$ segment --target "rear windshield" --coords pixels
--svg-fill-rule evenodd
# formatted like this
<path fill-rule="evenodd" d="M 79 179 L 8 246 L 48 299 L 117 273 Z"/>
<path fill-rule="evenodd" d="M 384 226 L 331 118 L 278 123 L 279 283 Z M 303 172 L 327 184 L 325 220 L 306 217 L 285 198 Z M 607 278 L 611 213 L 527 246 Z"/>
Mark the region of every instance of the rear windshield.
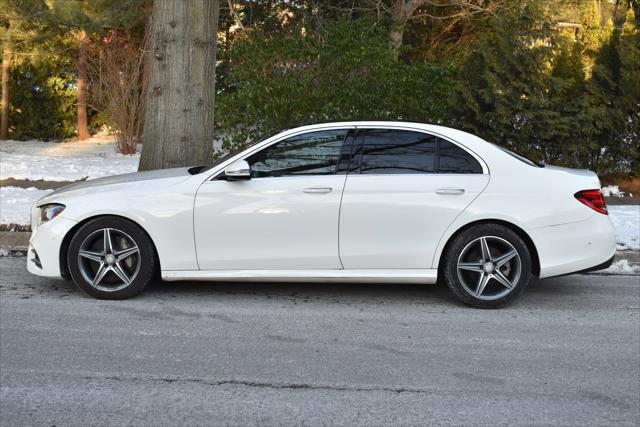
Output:
<path fill-rule="evenodd" d="M 537 162 L 535 162 L 506 148 L 494 144 L 495 146 L 504 152 L 521 161 L 522 162 L 535 167 L 544 167 L 544 164 Z"/>

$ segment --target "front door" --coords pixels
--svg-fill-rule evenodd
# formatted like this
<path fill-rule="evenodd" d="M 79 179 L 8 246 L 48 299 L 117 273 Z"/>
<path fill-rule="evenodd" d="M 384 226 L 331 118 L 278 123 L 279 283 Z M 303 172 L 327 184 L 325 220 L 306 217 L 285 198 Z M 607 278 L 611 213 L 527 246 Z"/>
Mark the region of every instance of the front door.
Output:
<path fill-rule="evenodd" d="M 244 181 L 227 181 L 223 174 L 202 184 L 196 195 L 194 210 L 195 239 L 199 268 L 203 270 L 264 270 L 341 269 L 338 251 L 338 230 L 340 202 L 346 176 L 337 172 L 342 148 L 350 132 L 349 128 L 305 132 L 282 140 L 244 158 L 251 166 L 251 179 Z"/>

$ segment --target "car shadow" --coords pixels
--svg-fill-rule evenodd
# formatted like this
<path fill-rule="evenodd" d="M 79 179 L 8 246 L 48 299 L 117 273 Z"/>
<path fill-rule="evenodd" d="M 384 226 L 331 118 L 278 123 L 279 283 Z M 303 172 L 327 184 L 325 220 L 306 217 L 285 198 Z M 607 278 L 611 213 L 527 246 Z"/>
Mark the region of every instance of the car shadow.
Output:
<path fill-rule="evenodd" d="M 395 304 L 423 305 L 438 308 L 466 307 L 453 297 L 445 284 L 399 284 L 387 283 L 383 284 L 351 283 L 285 283 L 263 282 L 167 282 L 155 281 L 148 286 L 138 299 L 184 299 L 197 298 L 200 302 L 224 300 L 228 302 L 248 301 L 281 301 L 295 304 L 304 303 L 344 304 L 349 305 L 370 304 L 374 305 Z M 563 304 L 567 301 L 584 299 L 585 288 L 575 286 L 575 282 L 584 276 L 567 276 L 567 277 L 543 280 L 533 279 L 523 294 L 508 307 L 529 306 L 539 306 L 543 302 L 548 305 Z"/>
<path fill-rule="evenodd" d="M 378 284 L 328 283 L 234 282 L 162 282 L 156 281 L 148 286 L 140 298 L 171 300 L 196 299 L 200 302 L 247 303 L 277 303 L 294 305 L 311 303 L 329 305 L 383 305 L 388 304 L 421 303 L 437 305 L 442 304 L 451 305 L 456 303 L 444 286 L 412 284 Z"/>
<path fill-rule="evenodd" d="M 258 302 L 262 301 L 283 302 L 294 304 L 305 303 L 348 304 L 416 304 L 437 307 L 462 307 L 463 305 L 453 298 L 445 285 L 399 284 L 302 283 L 222 282 L 164 282 L 155 279 L 134 301 L 196 300 L 205 303 L 209 301 L 238 302 Z M 543 280 L 533 279 L 528 288 L 510 307 L 541 307 L 550 308 L 583 302 L 587 295 L 602 294 L 604 298 L 610 290 L 606 284 L 613 279 L 609 276 L 575 275 Z M 65 299 L 91 298 L 78 289 L 72 282 L 38 277 L 16 270 L 4 270 L 0 290 L 3 296 L 24 299 L 43 297 Z"/>

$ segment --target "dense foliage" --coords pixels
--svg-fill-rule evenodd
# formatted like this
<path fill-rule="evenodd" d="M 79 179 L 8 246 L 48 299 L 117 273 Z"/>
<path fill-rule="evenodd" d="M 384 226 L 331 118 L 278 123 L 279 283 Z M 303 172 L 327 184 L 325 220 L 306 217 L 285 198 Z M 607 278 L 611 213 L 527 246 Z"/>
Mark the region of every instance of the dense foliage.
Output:
<path fill-rule="evenodd" d="M 75 130 L 76 109 L 75 108 L 76 96 L 74 84 L 74 76 L 68 72 L 68 63 L 62 58 L 51 58 L 44 60 L 37 57 L 24 57 L 14 62 L 10 82 L 11 86 L 12 106 L 10 113 L 11 132 L 10 137 L 17 140 L 30 139 L 40 139 L 44 140 L 65 138 L 74 134 Z"/>
<path fill-rule="evenodd" d="M 457 96 L 451 107 L 458 112 L 457 125 L 470 130 L 486 138 L 544 162 L 611 172 L 638 171 L 638 143 L 640 136 L 637 117 L 640 94 L 637 89 L 639 76 L 638 46 L 638 31 L 633 29 L 633 13 L 630 11 L 623 31 L 594 27 L 595 35 L 575 39 L 555 31 L 542 9 L 530 5 L 520 10 L 514 9 L 494 19 L 492 26 L 494 31 L 483 36 L 476 51 L 467 56 L 459 68 Z M 583 54 L 594 53 L 593 60 Z M 585 70 L 592 70 L 589 79 Z M 587 61 L 591 63 L 591 67 L 584 67 Z"/>
<path fill-rule="evenodd" d="M 471 0 L 464 2 L 483 10 L 462 7 L 454 0 L 425 1 L 416 9 L 398 14 L 396 8 L 407 3 L 389 0 L 322 0 L 316 3 L 303 0 L 250 0 L 224 3 L 218 35 L 217 93 L 215 119 L 219 135 L 223 136 L 227 150 L 283 128 L 314 122 L 361 119 L 407 120 L 445 124 L 475 132 L 488 140 L 512 148 L 536 160 L 573 167 L 591 168 L 602 174 L 640 174 L 640 2 L 633 0 Z M 61 138 L 75 133 L 73 97 L 77 49 L 68 42 L 80 28 L 90 33 L 94 44 L 113 31 L 140 39 L 149 8 L 147 0 L 8 0 L 0 5 L 0 26 L 6 30 L 0 37 L 4 49 L 13 39 L 10 138 Z M 36 20 L 21 19 L 30 16 L 15 5 L 33 4 L 39 12 Z M 18 38 L 26 40 L 16 47 Z M 399 31 L 402 43 L 397 45 Z"/>
<path fill-rule="evenodd" d="M 447 90 L 451 85 L 451 72 L 446 66 L 424 62 L 409 64 L 397 60 L 389 46 L 386 28 L 374 21 L 363 19 L 356 21 L 342 18 L 327 25 L 323 34 L 314 33 L 302 38 L 291 34 L 269 37 L 255 31 L 235 44 L 229 53 L 230 70 L 217 102 L 218 125 L 228 133 L 227 144 L 232 145 L 296 125 L 343 120 L 401 120 L 439 123 L 447 117 Z"/>
<path fill-rule="evenodd" d="M 389 24 L 366 15 L 334 18 L 318 29 L 301 18 L 301 29 L 291 25 L 286 30 L 251 28 L 236 39 L 227 52 L 217 111 L 217 120 L 228 148 L 231 140 L 237 144 L 277 130 L 305 123 L 350 119 L 410 120 L 445 124 L 467 130 L 542 162 L 594 169 L 601 173 L 638 173 L 640 168 L 638 115 L 640 110 L 638 25 L 631 7 L 621 16 L 599 19 L 596 1 L 563 2 L 558 9 L 554 2 L 531 0 L 503 9 L 498 13 L 472 24 L 473 37 L 461 35 L 470 44 L 461 46 L 457 53 L 439 43 L 430 48 L 422 42 L 404 47 L 399 60 L 386 39 Z M 575 21 L 573 27 L 565 28 L 556 26 L 559 17 Z"/>

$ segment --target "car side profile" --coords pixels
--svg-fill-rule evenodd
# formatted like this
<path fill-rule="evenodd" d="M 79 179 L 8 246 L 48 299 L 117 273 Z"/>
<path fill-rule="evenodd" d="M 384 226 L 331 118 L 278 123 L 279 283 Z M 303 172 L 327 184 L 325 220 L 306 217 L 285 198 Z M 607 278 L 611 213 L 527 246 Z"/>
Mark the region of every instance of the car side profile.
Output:
<path fill-rule="evenodd" d="M 399 122 L 342 122 L 306 126 L 287 130 L 223 158 L 211 165 L 134 173 L 92 180 L 67 186 L 40 199 L 32 208 L 28 271 L 46 277 L 70 277 L 80 289 L 97 298 L 122 299 L 138 295 L 156 274 L 165 280 L 434 283 L 440 278 L 459 300 L 474 307 L 493 308 L 506 305 L 524 290 L 533 276 L 544 278 L 607 267 L 613 260 L 615 240 L 597 175 L 589 171 L 539 165 L 468 133 L 440 126 Z"/>

